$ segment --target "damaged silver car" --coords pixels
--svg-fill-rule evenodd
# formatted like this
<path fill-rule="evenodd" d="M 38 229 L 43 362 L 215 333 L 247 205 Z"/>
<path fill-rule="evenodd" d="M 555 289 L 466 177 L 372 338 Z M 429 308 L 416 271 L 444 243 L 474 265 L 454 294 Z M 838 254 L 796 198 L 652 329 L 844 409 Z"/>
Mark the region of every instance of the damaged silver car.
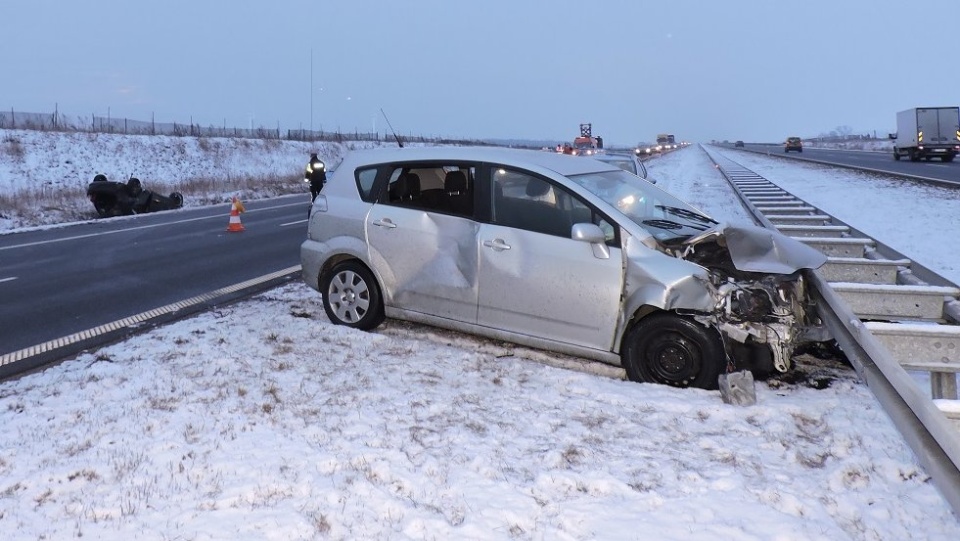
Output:
<path fill-rule="evenodd" d="M 774 231 L 746 226 L 728 227 L 662 190 L 611 164 L 552 153 L 491 148 L 431 147 L 357 151 L 349 153 L 315 201 L 301 253 L 303 280 L 322 295 L 324 309 L 333 323 L 369 331 L 388 317 L 424 323 L 623 366 L 631 380 L 684 387 L 717 388 L 719 374 L 746 368 L 762 375 L 789 370 L 792 352 L 803 341 L 813 316 L 800 270 L 824 264 L 823 254 Z"/>

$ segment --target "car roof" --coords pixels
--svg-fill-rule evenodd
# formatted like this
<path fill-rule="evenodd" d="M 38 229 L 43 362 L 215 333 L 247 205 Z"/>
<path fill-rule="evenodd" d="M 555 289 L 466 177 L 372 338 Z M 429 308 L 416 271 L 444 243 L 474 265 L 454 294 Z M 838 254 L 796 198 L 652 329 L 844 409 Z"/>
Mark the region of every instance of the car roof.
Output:
<path fill-rule="evenodd" d="M 521 168 L 541 167 L 565 176 L 620 169 L 615 166 L 571 155 L 567 155 L 550 151 L 514 149 L 498 147 L 427 146 L 423 147 L 387 148 L 354 150 L 344 159 L 344 163 L 349 162 L 351 167 L 393 162 L 442 160 L 447 161 L 469 161 L 493 163 Z"/>

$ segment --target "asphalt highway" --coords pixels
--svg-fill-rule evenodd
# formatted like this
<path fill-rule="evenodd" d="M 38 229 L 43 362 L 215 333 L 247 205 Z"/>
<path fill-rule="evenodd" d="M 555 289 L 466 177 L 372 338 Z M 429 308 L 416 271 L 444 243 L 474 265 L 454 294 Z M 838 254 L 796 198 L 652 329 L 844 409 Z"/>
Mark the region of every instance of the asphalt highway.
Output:
<path fill-rule="evenodd" d="M 305 237 L 309 196 L 297 195 L 246 203 L 240 218 L 244 232 L 227 232 L 231 204 L 91 221 L 0 235 L 0 356 L 196 296 L 299 265 L 299 247 Z"/>
<path fill-rule="evenodd" d="M 826 149 L 804 147 L 803 152 L 784 152 L 782 145 L 762 145 L 748 144 L 741 148 L 735 148 L 730 144 L 731 149 L 758 153 L 768 155 L 862 169 L 918 179 L 945 185 L 952 185 L 960 187 L 960 159 L 946 164 L 935 158 L 929 161 L 912 162 L 908 159 L 894 160 L 892 152 L 865 151 Z"/>

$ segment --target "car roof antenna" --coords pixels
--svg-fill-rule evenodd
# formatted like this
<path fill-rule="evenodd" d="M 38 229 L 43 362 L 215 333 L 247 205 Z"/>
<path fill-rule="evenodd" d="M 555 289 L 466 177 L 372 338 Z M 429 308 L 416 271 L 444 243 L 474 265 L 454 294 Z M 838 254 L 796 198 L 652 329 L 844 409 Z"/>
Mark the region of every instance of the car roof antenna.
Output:
<path fill-rule="evenodd" d="M 380 108 L 381 113 L 386 121 L 391 130 L 392 133 L 400 148 L 403 148 L 403 144 L 400 138 L 398 137 L 389 120 L 385 114 L 382 108 Z"/>

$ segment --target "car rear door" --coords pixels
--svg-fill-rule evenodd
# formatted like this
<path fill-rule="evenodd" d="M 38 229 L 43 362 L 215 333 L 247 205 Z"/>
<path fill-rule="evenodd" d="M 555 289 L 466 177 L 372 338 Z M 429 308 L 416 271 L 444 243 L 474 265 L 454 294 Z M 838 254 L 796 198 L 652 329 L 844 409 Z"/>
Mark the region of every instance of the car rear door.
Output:
<path fill-rule="evenodd" d="M 469 216 L 449 211 L 441 204 L 436 208 L 423 208 L 418 197 L 422 194 L 393 188 L 404 168 L 399 168 L 391 177 L 390 187 L 368 213 L 366 228 L 370 263 L 381 281 L 384 289 L 384 299 L 387 309 L 396 308 L 468 323 L 476 323 L 477 289 L 477 256 L 476 243 L 478 224 Z M 426 178 L 432 168 L 442 180 L 443 166 L 433 165 L 421 165 L 419 170 Z M 427 190 L 437 189 L 427 184 Z"/>

